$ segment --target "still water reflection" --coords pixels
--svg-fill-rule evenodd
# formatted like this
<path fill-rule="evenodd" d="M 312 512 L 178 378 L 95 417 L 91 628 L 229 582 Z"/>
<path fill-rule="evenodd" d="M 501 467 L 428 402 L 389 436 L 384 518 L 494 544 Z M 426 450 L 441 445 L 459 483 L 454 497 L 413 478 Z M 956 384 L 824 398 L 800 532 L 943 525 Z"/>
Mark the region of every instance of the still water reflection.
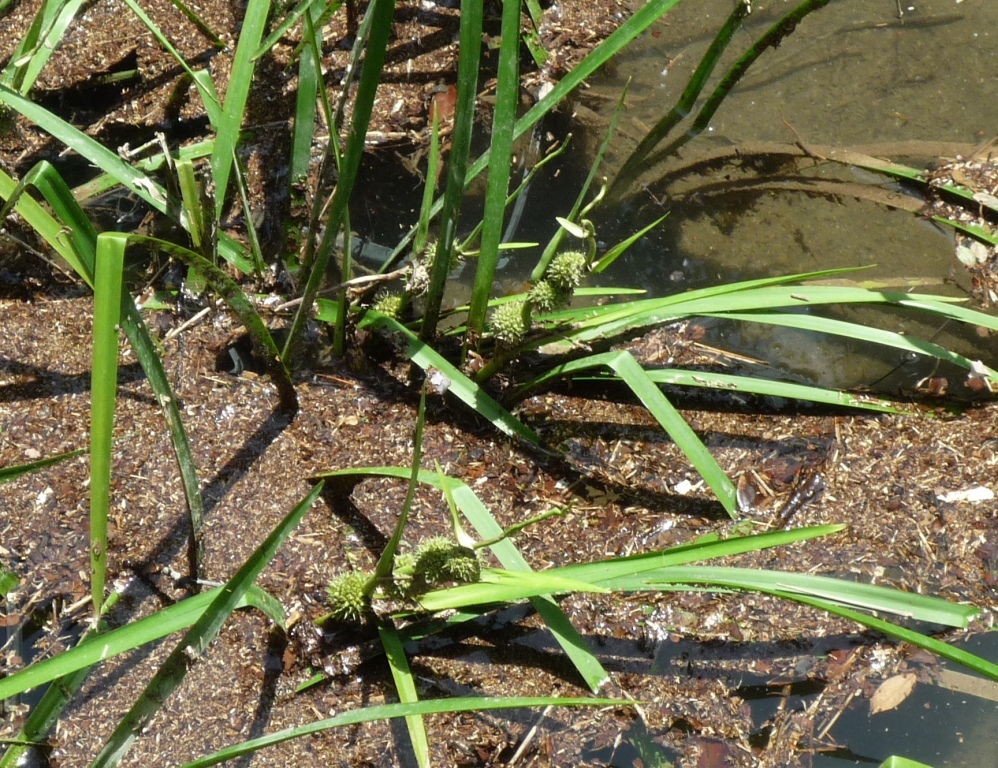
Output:
<path fill-rule="evenodd" d="M 722 105 L 706 131 L 681 149 L 681 162 L 721 148 L 756 145 L 761 142 L 840 147 L 876 144 L 887 150 L 909 140 L 970 148 L 994 134 L 998 71 L 998 3 L 969 0 L 921 0 L 900 5 L 894 0 L 839 0 L 808 16 L 779 48 L 765 53 Z M 715 188 L 738 172 L 729 167 L 656 184 L 656 179 L 678 160 L 668 159 L 648 169 L 621 204 L 597 224 L 602 238 L 613 243 L 668 210 L 666 223 L 637 246 L 607 279 L 613 283 L 646 286 L 661 294 L 723 281 L 842 266 L 870 266 L 856 279 L 932 293 L 967 296 L 968 279 L 955 264 L 953 234 L 903 211 L 848 197 L 831 198 L 769 189 L 707 195 L 697 188 Z M 611 177 L 648 128 L 671 108 L 733 4 L 728 0 L 681 2 L 646 36 L 616 60 L 580 95 L 578 114 L 594 126 L 588 140 L 594 147 L 626 81 L 630 79 L 628 107 L 607 158 Z M 909 389 L 935 367 L 864 347 L 860 342 L 818 340 L 805 333 L 720 323 L 712 329 L 718 345 L 762 358 L 786 373 L 828 385 Z M 894 326 L 993 363 L 998 353 L 998 344 L 969 330 L 905 318 Z M 794 2 L 757 3 L 716 70 L 721 73 Z M 852 169 L 804 162 L 785 169 L 786 174 L 838 178 L 898 191 L 889 181 Z M 923 166 L 939 157 L 897 154 L 892 159 Z M 863 322 L 885 323 L 881 315 L 868 311 L 850 315 Z"/>

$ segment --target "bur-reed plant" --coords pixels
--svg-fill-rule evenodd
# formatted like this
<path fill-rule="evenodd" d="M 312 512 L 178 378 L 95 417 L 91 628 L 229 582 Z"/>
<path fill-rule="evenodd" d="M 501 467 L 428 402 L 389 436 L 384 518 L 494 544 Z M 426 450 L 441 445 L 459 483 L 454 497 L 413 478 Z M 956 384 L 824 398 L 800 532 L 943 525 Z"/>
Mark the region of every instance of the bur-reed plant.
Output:
<path fill-rule="evenodd" d="M 341 279 L 350 280 L 348 205 L 359 174 L 366 133 L 391 32 L 394 2 L 370 2 L 359 32 L 352 72 L 361 74 L 348 129 L 328 101 L 320 63 L 323 9 L 311 0 L 298 3 L 265 34 L 275 8 L 266 0 L 250 0 L 223 98 L 208 72 L 185 61 L 136 2 L 125 2 L 188 74 L 196 88 L 215 136 L 197 147 L 171 148 L 143 160 L 128 161 L 28 98 L 31 84 L 74 13 L 73 6 L 45 4 L 31 33 L 0 78 L 0 102 L 39 126 L 102 172 L 102 176 L 72 191 L 52 167 L 42 163 L 19 181 L 0 171 L 0 195 L 6 202 L 0 220 L 13 208 L 96 291 L 94 351 L 110 365 L 117 346 L 116 321 L 128 337 L 166 414 L 191 519 L 190 571 L 197 577 L 202 527 L 198 478 L 180 415 L 155 346 L 117 267 L 129 242 L 151 243 L 196 270 L 241 318 L 268 362 L 284 408 L 293 412 L 297 403 L 289 370 L 317 304 L 320 319 L 333 321 L 342 340 L 353 323 L 370 330 L 384 329 L 403 338 L 414 364 L 447 376 L 451 394 L 507 433 L 539 446 L 537 433 L 511 414 L 507 405 L 556 379 L 611 374 L 624 380 L 692 460 L 731 515 L 736 506 L 731 482 L 659 388 L 662 382 L 730 388 L 880 410 L 893 408 L 884 401 L 753 378 L 643 370 L 628 354 L 596 348 L 681 318 L 707 315 L 812 328 L 871 340 L 956 363 L 993 379 L 995 372 L 937 346 L 894 333 L 795 313 L 801 306 L 868 303 L 914 308 L 943 318 L 994 328 L 994 320 L 939 297 L 795 284 L 835 274 L 829 271 L 715 287 L 684 295 L 594 307 L 565 302 L 610 293 L 585 287 L 586 274 L 605 269 L 640 233 L 597 259 L 587 215 L 602 191 L 587 199 L 597 168 L 534 267 L 532 289 L 516 297 L 491 295 L 509 195 L 509 148 L 594 72 L 679 1 L 649 1 L 519 119 L 513 110 L 519 85 L 520 2 L 504 3 L 492 151 L 470 158 L 482 25 L 481 2 L 462 2 L 457 106 L 443 197 L 430 206 L 431 186 L 419 221 L 395 251 L 403 257 L 412 237 L 424 239 L 435 216 L 438 232 L 424 315 L 415 324 L 349 304 L 345 291 L 331 304 L 316 298 L 335 253 L 338 233 L 345 230 L 347 245 Z M 302 256 L 278 256 L 300 278 L 301 298 L 286 345 L 279 351 L 244 287 L 233 281 L 225 266 L 256 277 L 269 268 L 260 252 L 217 230 L 233 187 L 245 199 L 237 158 L 250 90 L 260 58 L 299 21 L 303 27 L 293 148 L 288 161 L 295 182 L 307 171 L 318 98 L 330 130 L 325 161 L 337 167 L 337 185 L 327 198 L 316 189 Z M 695 585 L 762 591 L 820 606 L 887 632 L 890 626 L 853 609 L 900 607 L 960 627 L 974 611 L 931 600 L 896 603 L 897 596 L 809 581 L 788 587 L 790 577 L 697 568 L 672 553 L 654 553 L 647 560 L 568 566 L 536 575 L 467 488 L 440 474 L 425 474 L 416 460 L 409 482 L 437 483 L 465 513 L 506 569 L 483 570 L 481 583 L 427 591 L 417 597 L 424 610 L 530 599 L 592 690 L 597 690 L 607 675 L 559 609 L 553 594 L 574 591 L 670 589 Z M 316 487 L 224 587 L 189 599 L 150 618 L 83 640 L 77 648 L 0 681 L 0 699 L 60 678 L 53 690 L 71 692 L 92 663 L 183 627 L 194 626 L 100 754 L 98 765 L 112 765 L 123 755 L 136 733 L 240 600 L 252 601 L 280 625 L 284 614 L 277 601 L 251 585 L 259 570 L 315 499 Z M 415 718 L 425 712 L 580 701 L 555 699 L 414 702 L 412 680 L 392 617 L 379 628 L 404 703 L 353 713 L 239 746 L 191 764 L 208 765 L 294 736 L 376 717 L 404 716 L 425 751 Z M 488 166 L 489 183 L 467 323 L 443 332 L 441 300 L 458 239 L 459 215 L 467 184 Z M 121 186 L 188 232 L 191 241 L 179 245 L 123 233 L 97 234 L 77 200 L 115 186 Z M 115 377 L 95 367 L 91 461 L 96 481 L 91 547 L 95 609 L 104 601 L 106 495 Z M 540 373 L 525 377 L 503 398 L 485 385 L 501 367 L 515 366 L 523 354 L 558 344 L 565 350 Z M 489 356 L 481 370 L 468 374 L 439 341 L 447 335 L 461 337 L 463 347 Z M 524 324 L 513 341 L 489 330 L 488 315 L 516 303 Z M 696 548 L 697 559 L 796 540 L 791 532 L 714 549 Z M 568 235 L 582 240 L 571 271 L 553 268 Z M 899 629 L 888 632 L 967 664 L 970 660 Z M 56 709 L 45 707 L 47 714 L 32 722 L 32 740 L 44 732 Z M 743 72 L 773 38 L 763 38 L 740 62 Z M 729 76 L 707 103 L 714 110 L 735 82 Z M 178 195 L 154 173 L 179 174 Z M 725 46 L 736 24 L 727 24 L 712 51 Z M 713 67 L 712 63 L 690 92 L 694 101 Z M 29 187 L 42 193 L 48 209 L 23 192 Z M 831 534 L 830 528 L 807 530 L 801 537 Z M 216 189 L 211 201 L 201 193 L 210 182 Z M 377 579 L 396 566 L 390 556 Z M 698 125 L 713 114 L 704 108 Z M 427 184 L 437 176 L 431 163 Z M 739 0 L 733 19 L 745 10 Z"/>

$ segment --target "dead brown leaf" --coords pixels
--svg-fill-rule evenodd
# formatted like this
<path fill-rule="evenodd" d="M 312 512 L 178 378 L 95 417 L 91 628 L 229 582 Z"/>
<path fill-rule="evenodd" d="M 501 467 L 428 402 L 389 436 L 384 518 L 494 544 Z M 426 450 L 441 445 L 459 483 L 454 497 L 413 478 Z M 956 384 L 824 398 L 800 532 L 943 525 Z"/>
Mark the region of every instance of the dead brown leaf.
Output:
<path fill-rule="evenodd" d="M 900 705 L 911 693 L 914 688 L 917 679 L 915 673 L 907 672 L 890 677 L 881 684 L 870 700 L 870 710 L 872 715 L 891 710 Z"/>

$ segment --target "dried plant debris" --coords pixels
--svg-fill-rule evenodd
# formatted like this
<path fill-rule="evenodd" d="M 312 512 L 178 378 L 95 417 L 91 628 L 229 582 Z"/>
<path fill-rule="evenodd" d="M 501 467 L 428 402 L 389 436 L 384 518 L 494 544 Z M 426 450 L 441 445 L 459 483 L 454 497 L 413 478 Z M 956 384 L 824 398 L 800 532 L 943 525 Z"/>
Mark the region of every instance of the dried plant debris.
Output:
<path fill-rule="evenodd" d="M 998 137 L 983 145 L 968 158 L 958 157 L 943 163 L 932 171 L 929 177 L 929 186 L 932 193 L 924 211 L 925 215 L 943 218 L 965 227 L 977 228 L 991 239 L 998 237 L 995 221 L 998 216 Z M 971 276 L 973 294 L 985 307 L 998 303 L 998 246 L 970 236 L 958 231 L 956 235 L 956 258 Z M 974 204 L 946 194 L 943 188 L 957 185 L 971 192 Z"/>

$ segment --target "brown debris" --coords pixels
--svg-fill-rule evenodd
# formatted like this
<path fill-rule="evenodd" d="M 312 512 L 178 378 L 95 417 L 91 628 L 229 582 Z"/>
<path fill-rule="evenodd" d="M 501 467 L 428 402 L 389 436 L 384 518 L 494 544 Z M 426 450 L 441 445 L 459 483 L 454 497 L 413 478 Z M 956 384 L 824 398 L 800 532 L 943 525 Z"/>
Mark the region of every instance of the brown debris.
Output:
<path fill-rule="evenodd" d="M 878 416 L 747 414 L 687 410 L 686 415 L 729 473 L 764 485 L 765 507 L 749 519 L 757 530 L 783 524 L 777 513 L 797 490 L 807 466 L 821 472 L 826 488 L 784 524 L 847 523 L 849 530 L 830 540 L 735 557 L 731 564 L 837 574 L 993 607 L 994 542 L 994 517 L 979 504 L 938 500 L 947 492 L 990 483 L 998 457 L 992 405 L 953 419 Z M 660 746 L 696 765 L 722 749 L 730 765 L 803 765 L 808 751 L 829 746 L 835 718 L 860 688 L 870 697 L 890 674 L 906 674 L 903 647 L 874 645 L 850 623 L 769 598 L 680 592 L 623 596 L 579 595 L 566 599 L 563 606 L 614 677 L 609 694 L 640 700 L 646 729 Z M 560 504 L 569 512 L 521 532 L 516 544 L 536 568 L 662 548 L 731 526 L 689 465 L 638 406 L 549 393 L 538 395 L 525 408 L 534 427 L 566 450 L 585 476 L 522 453 L 487 431 L 456 429 L 459 406 L 447 403 L 427 426 L 424 455 L 468 482 L 504 525 Z M 166 344 L 166 361 L 190 430 L 208 507 L 206 578 L 224 580 L 309 487 L 304 478 L 323 470 L 362 465 L 405 465 L 410 457 L 414 401 L 401 390 L 335 366 L 306 373 L 297 383 L 303 410 L 290 425 L 275 415 L 276 395 L 267 380 L 215 373 L 211 349 L 230 332 L 223 314 Z M 306 624 L 286 643 L 253 612 L 236 616 L 129 757 L 130 765 L 173 764 L 246 737 L 391 698 L 390 678 L 369 632 L 341 631 L 306 650 Z M 133 620 L 185 595 L 174 583 L 184 573 L 184 504 L 159 410 L 126 349 L 115 435 L 111 568 L 127 592 L 115 620 Z M 8 301 L 0 307 L 12 345 L 0 376 L 0 463 L 19 463 L 30 450 L 46 455 L 87 444 L 89 299 L 39 299 L 35 305 Z M 66 633 L 86 617 L 86 460 L 80 458 L 4 485 L 3 562 L 25 576 L 7 611 L 11 617 L 45 616 L 46 635 L 25 649 L 32 655 L 67 648 Z M 262 577 L 261 585 L 303 616 L 320 616 L 325 582 L 346 565 L 371 566 L 405 495 L 403 484 L 372 481 L 327 493 Z M 537 617 L 517 620 L 515 615 L 481 625 L 412 656 L 422 695 L 584 694 L 575 675 Z M 57 752 L 63 765 L 79 764 L 95 751 L 171 643 L 110 660 L 87 685 L 82 703 L 61 725 Z M 547 715 L 524 754 L 536 765 L 599 764 L 636 737 L 635 709 L 554 711 Z M 505 764 L 537 719 L 527 712 L 430 718 L 431 743 L 437 764 Z M 262 765 L 347 760 L 352 765 L 383 765 L 385 744 L 394 744 L 390 725 L 371 724 L 273 748 L 256 759 Z M 445 502 L 425 489 L 419 492 L 412 516 L 412 539 L 446 530 Z M 754 719 L 747 679 L 772 688 L 787 703 L 768 724 Z M 292 692 L 311 668 L 326 669 L 327 682 L 298 695 Z M 689 335 L 657 333 L 658 343 L 677 349 Z M 9 670 L 26 660 L 4 652 Z"/>

